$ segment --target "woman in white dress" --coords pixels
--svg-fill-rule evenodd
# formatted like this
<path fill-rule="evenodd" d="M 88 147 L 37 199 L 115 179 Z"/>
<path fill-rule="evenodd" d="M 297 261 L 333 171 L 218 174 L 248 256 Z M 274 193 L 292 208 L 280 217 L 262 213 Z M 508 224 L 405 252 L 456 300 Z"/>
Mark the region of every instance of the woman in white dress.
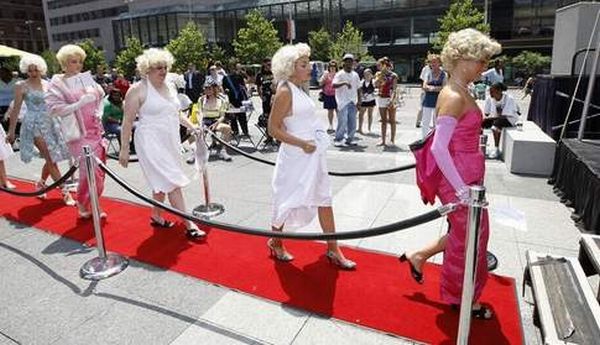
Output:
<path fill-rule="evenodd" d="M 269 134 L 282 143 L 278 154 L 272 183 L 273 193 L 272 231 L 283 231 L 284 225 L 288 228 L 298 228 L 309 224 L 318 214 L 320 225 L 325 233 L 335 233 L 335 226 L 332 205 L 331 188 L 326 165 L 326 151 L 329 141 L 325 126 L 315 112 L 316 106 L 304 88 L 311 77 L 311 69 L 309 61 L 310 49 L 308 45 L 300 43 L 298 44 L 285 46 L 277 51 L 272 60 L 274 79 L 280 83 L 277 89 L 268 125 Z M 335 241 L 328 241 L 328 248 L 326 255 L 330 262 L 344 269 L 354 269 L 356 265 L 353 261 L 346 259 Z M 285 248 L 281 240 L 273 238 L 267 244 L 272 256 L 279 261 L 290 261 L 294 258 Z"/>
<path fill-rule="evenodd" d="M 14 153 L 11 146 L 8 142 L 6 135 L 2 126 L 0 126 L 0 186 L 9 189 L 14 189 L 15 185 L 10 182 L 7 178 L 4 161 Z"/>
<path fill-rule="evenodd" d="M 168 72 L 174 60 L 173 56 L 166 50 L 151 48 L 136 58 L 137 68 L 143 78 L 140 82 L 135 83 L 126 94 L 124 106 L 124 117 L 122 127 L 121 142 L 126 144 L 130 141 L 132 125 L 137 116 L 139 120 L 136 125 L 135 146 L 140 165 L 147 181 L 153 192 L 153 198 L 162 203 L 167 195 L 172 206 L 182 211 L 186 210 L 185 204 L 181 188 L 188 184 L 189 180 L 182 170 L 181 163 L 179 123 L 191 130 L 196 130 L 193 124 L 180 113 L 180 103 L 177 97 L 177 92 L 171 84 L 165 81 Z M 175 225 L 162 217 L 160 208 L 154 207 L 150 219 L 151 226 L 162 228 L 170 228 Z M 185 219 L 186 235 L 191 239 L 203 238 L 206 234 L 192 222 Z M 125 144 L 121 147 L 119 158 L 120 163 L 123 167 L 127 167 L 129 156 L 129 146 Z"/>

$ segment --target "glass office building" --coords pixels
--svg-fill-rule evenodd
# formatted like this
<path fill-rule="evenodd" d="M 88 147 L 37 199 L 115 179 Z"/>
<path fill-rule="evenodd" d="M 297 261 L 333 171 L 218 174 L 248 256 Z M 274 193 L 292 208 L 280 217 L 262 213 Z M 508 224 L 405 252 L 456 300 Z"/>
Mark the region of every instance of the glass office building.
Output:
<path fill-rule="evenodd" d="M 209 7 L 191 6 L 167 6 L 134 13 L 124 13 L 112 20 L 116 50 L 125 45 L 125 38 L 131 35 L 138 37 L 145 45 L 160 46 L 167 44 L 189 20 L 195 21 L 204 31 L 208 40 L 226 46 L 230 45 L 237 32 L 244 24 L 244 17 L 250 10 L 257 9 L 266 17 L 273 21 L 281 36 L 282 40 L 286 41 L 287 28 L 286 21 L 291 17 L 295 21 L 296 41 L 307 41 L 309 32 L 323 27 L 332 33 L 338 32 L 346 21 L 350 21 L 363 32 L 364 42 L 373 57 L 390 56 L 395 62 L 397 71 L 406 80 L 415 80 L 424 58 L 439 27 L 438 20 L 447 10 L 451 1 L 437 0 L 318 0 L 283 1 L 270 0 L 241 0 Z M 552 49 L 554 18 L 557 7 L 569 4 L 574 1 L 540 0 L 488 0 L 488 20 L 491 26 L 491 34 L 503 44 L 505 53 L 511 55 L 527 49 L 550 54 Z M 484 0 L 475 0 L 475 5 L 484 11 Z"/>

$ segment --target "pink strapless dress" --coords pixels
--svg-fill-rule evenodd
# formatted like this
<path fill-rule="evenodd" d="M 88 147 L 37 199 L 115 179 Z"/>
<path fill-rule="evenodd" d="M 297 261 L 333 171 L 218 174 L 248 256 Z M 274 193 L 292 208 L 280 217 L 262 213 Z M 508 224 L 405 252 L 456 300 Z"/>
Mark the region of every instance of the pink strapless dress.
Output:
<path fill-rule="evenodd" d="M 483 185 L 485 171 L 485 158 L 479 147 L 479 137 L 481 129 L 482 115 L 479 109 L 474 108 L 467 111 L 459 120 L 449 144 L 449 150 L 459 174 L 467 185 Z M 468 208 L 463 206 L 448 215 L 450 226 L 444 254 L 441 278 L 441 296 L 444 301 L 451 304 L 459 304 L 461 300 L 464 270 L 465 245 L 468 221 Z M 422 156 L 421 164 L 428 167 L 423 172 L 423 176 L 419 182 L 425 185 L 420 185 L 425 201 L 433 201 L 425 197 L 427 191 L 434 191 L 441 202 L 445 204 L 458 201 L 453 187 L 435 165 L 435 160 L 429 152 Z M 489 236 L 489 222 L 487 210 L 484 210 L 481 224 L 478 248 L 478 262 L 475 285 L 474 301 L 478 300 L 488 278 L 486 255 Z"/>

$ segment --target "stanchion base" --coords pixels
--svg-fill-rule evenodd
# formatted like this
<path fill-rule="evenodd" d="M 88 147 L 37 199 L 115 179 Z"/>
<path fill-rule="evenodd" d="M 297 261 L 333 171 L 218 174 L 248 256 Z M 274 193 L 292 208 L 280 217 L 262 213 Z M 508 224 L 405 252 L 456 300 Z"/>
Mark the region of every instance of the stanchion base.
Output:
<path fill-rule="evenodd" d="M 486 255 L 487 261 L 488 271 L 494 271 L 498 266 L 498 260 L 496 256 L 492 253 L 488 251 Z"/>
<path fill-rule="evenodd" d="M 206 204 L 200 205 L 193 209 L 193 215 L 200 217 L 208 217 L 208 218 L 216 216 L 222 214 L 225 210 L 223 205 L 216 203 L 208 203 L 210 204 Z"/>
<path fill-rule="evenodd" d="M 108 278 L 121 272 L 128 266 L 128 260 L 120 255 L 114 254 L 107 254 L 106 258 L 95 257 L 84 264 L 80 270 L 80 275 L 83 279 L 96 281 Z"/>

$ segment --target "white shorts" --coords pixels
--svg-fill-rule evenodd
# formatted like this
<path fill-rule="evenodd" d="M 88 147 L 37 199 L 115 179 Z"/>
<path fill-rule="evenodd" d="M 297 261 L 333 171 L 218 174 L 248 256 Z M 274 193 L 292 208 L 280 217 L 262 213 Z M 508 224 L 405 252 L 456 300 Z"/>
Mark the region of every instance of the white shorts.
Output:
<path fill-rule="evenodd" d="M 377 97 L 377 106 L 380 108 L 386 108 L 389 106 L 391 98 L 387 97 Z"/>

